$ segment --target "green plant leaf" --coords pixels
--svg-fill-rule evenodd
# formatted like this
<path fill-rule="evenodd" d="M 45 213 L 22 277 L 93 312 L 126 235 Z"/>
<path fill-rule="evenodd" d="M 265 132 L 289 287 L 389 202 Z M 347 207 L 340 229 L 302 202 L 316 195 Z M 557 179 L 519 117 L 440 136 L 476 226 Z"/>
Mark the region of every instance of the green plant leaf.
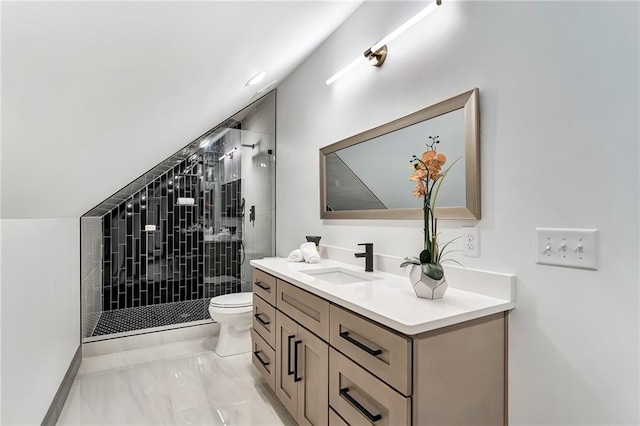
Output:
<path fill-rule="evenodd" d="M 426 275 L 435 280 L 440 280 L 444 276 L 444 272 L 442 267 L 440 264 L 432 263 L 421 264 L 422 272 Z"/>
<path fill-rule="evenodd" d="M 430 262 L 431 262 L 431 255 L 430 251 L 425 249 L 420 254 L 420 263 L 422 264 L 426 264 Z"/>
<path fill-rule="evenodd" d="M 454 251 L 461 251 L 459 250 L 446 250 L 447 246 L 448 246 L 453 242 L 463 237 L 459 236 L 449 241 L 441 246 L 437 258 L 435 259 L 436 263 L 441 263 L 442 260 L 444 255 Z"/>
<path fill-rule="evenodd" d="M 464 157 L 461 157 L 463 156 L 459 157 L 443 172 L 438 179 L 437 185 L 435 189 L 435 193 L 433 194 L 433 198 L 431 204 L 431 208 L 435 208 L 439 191 L 444 179 L 453 166 L 461 159 Z M 432 190 L 433 192 L 433 187 Z"/>
<path fill-rule="evenodd" d="M 400 265 L 401 268 L 405 268 L 407 266 L 411 264 L 415 265 L 419 265 L 421 264 L 418 258 L 414 257 L 411 258 L 405 257 L 404 260 Z"/>

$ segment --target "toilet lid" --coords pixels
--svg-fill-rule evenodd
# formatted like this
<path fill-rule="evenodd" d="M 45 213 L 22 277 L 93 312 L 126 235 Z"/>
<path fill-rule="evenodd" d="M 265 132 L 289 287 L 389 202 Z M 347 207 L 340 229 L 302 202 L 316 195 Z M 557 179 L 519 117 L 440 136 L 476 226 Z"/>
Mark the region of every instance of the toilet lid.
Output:
<path fill-rule="evenodd" d="M 219 307 L 244 307 L 252 305 L 252 292 L 243 292 L 237 293 L 223 295 L 212 298 L 210 302 L 210 306 Z"/>

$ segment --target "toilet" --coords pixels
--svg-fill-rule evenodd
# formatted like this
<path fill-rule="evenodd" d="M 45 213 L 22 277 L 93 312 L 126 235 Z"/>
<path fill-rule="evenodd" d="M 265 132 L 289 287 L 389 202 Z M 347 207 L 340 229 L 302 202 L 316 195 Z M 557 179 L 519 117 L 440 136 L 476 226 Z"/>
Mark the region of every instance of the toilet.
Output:
<path fill-rule="evenodd" d="M 251 341 L 250 330 L 252 326 L 252 304 L 253 292 L 242 292 L 223 295 L 211 298 L 209 308 L 209 312 L 212 319 L 220 324 L 220 329 L 219 336 L 215 351 L 219 356 L 229 356 L 249 352 L 251 351 Z"/>

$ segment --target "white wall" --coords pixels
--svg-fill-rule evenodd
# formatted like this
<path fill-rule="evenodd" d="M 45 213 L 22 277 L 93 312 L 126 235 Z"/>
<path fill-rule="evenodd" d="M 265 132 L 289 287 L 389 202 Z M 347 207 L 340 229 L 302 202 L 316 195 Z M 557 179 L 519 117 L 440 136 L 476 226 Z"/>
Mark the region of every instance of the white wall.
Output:
<path fill-rule="evenodd" d="M 80 343 L 80 290 L 79 279 L 80 263 L 79 218 L 66 219 L 2 219 L 2 269 L 1 273 L 2 289 L 1 311 L 2 359 L 1 371 L 2 381 L 2 411 L 0 424 L 40 424 L 44 417 Z"/>
<path fill-rule="evenodd" d="M 421 4 L 373 2 L 365 4 L 278 88 L 277 236 L 278 254 L 284 256 L 310 234 L 321 235 L 323 244 L 355 249 L 358 242 L 374 242 L 375 252 L 398 256 L 415 255 L 421 247 L 420 221 L 319 220 L 318 148 L 476 87 L 480 88 L 482 135 L 482 221 L 439 223 L 445 239 L 460 234 L 460 225 L 477 225 L 481 231 L 481 258 L 460 258 L 465 266 L 517 274 L 517 307 L 510 316 L 509 375 L 510 425 L 639 424 L 639 273 L 638 268 L 639 194 L 639 3 L 598 2 L 444 2 L 442 8 L 389 45 L 388 61 L 379 69 L 363 65 L 328 88 L 323 81 L 418 10 Z M 598 272 L 535 265 L 534 227 L 598 228 L 600 232 L 600 264 Z"/>
<path fill-rule="evenodd" d="M 2 38 L 2 116 L 4 120 L 1 173 L 5 180 L 2 190 L 1 218 L 73 217 L 81 215 L 252 101 L 254 94 L 271 81 L 283 79 L 358 6 L 358 1 L 320 1 L 270 2 L 257 1 L 139 2 L 87 1 L 15 2 L 3 1 L 0 34 Z M 261 86 L 244 86 L 248 79 L 266 68 L 268 75 Z M 51 182 L 51 190 L 41 190 L 44 181 Z"/>

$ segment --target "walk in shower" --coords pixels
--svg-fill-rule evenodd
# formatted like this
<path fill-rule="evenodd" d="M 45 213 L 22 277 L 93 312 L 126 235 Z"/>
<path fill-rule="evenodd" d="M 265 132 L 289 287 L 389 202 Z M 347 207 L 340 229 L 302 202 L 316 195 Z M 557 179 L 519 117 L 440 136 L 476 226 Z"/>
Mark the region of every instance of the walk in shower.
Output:
<path fill-rule="evenodd" d="M 251 290 L 251 260 L 275 255 L 275 91 L 205 134 L 97 206 L 81 218 L 83 341 L 87 342 L 145 332 L 209 322 L 208 303 L 212 296 Z"/>

